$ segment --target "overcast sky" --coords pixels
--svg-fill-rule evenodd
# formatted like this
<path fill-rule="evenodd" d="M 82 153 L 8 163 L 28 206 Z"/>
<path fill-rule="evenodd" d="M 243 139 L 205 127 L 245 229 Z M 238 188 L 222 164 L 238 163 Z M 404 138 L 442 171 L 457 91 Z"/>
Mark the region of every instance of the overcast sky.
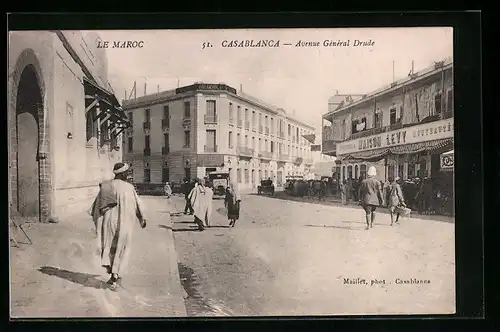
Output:
<path fill-rule="evenodd" d="M 123 100 L 126 88 L 128 94 L 137 80 L 137 96 L 143 96 L 146 81 L 148 94 L 156 92 L 159 84 L 160 91 L 176 88 L 179 80 L 180 86 L 189 85 L 196 81 L 211 83 L 223 82 L 239 90 L 241 84 L 244 92 L 286 110 L 290 114 L 316 127 L 319 135 L 322 115 L 328 111 L 328 100 L 337 90 L 342 94 L 361 94 L 368 93 L 392 82 L 394 61 L 396 79 L 407 76 L 413 59 L 416 71 L 425 68 L 446 57 L 452 56 L 453 44 L 452 28 L 434 28 L 299 29 L 185 30 L 99 31 L 101 38 L 108 41 L 129 40 L 144 40 L 144 47 L 134 49 L 112 48 L 107 49 L 109 71 L 108 76 L 118 98 Z M 221 41 L 233 40 L 266 39 L 281 40 L 280 48 L 222 48 Z M 332 40 L 351 40 L 351 47 L 322 47 L 325 39 Z M 375 41 L 375 45 L 370 47 L 352 47 L 354 39 Z M 321 42 L 319 47 L 294 47 L 299 40 Z M 214 47 L 202 49 L 203 42 L 211 42 Z M 293 46 L 283 46 L 290 42 Z"/>

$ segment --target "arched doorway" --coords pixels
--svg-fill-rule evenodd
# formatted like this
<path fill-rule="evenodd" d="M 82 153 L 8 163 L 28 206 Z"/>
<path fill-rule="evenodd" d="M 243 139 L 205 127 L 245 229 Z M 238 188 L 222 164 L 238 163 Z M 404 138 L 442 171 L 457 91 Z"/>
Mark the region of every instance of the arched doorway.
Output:
<path fill-rule="evenodd" d="M 39 163 L 37 159 L 39 143 L 39 120 L 38 115 L 43 103 L 41 92 L 36 73 L 36 69 L 32 65 L 28 65 L 23 70 L 20 76 L 17 91 L 16 109 L 17 169 L 17 209 L 22 216 L 29 217 L 38 216 L 40 211 L 40 202 Z"/>

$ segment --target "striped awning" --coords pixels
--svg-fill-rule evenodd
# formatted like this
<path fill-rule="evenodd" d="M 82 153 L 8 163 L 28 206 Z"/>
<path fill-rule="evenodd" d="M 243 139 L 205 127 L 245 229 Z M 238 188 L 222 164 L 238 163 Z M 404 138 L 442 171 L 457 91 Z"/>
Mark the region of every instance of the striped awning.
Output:
<path fill-rule="evenodd" d="M 445 138 L 447 139 L 442 139 L 397 146 L 389 148 L 384 148 L 373 150 L 353 153 L 342 157 L 342 160 L 353 162 L 356 161 L 367 161 L 376 162 L 381 160 L 387 156 L 392 154 L 393 155 L 412 154 L 426 151 L 439 154 L 453 149 L 453 138 Z"/>

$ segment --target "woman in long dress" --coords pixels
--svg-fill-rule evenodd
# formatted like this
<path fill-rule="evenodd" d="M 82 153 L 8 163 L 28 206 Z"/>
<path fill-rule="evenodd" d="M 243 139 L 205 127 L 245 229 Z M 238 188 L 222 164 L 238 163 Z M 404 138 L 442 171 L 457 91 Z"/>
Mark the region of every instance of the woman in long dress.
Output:
<path fill-rule="evenodd" d="M 238 186 L 234 181 L 231 181 L 229 185 L 226 189 L 225 203 L 228 213 L 227 212 L 230 227 L 234 227 L 235 223 L 239 218 L 241 198 Z"/>

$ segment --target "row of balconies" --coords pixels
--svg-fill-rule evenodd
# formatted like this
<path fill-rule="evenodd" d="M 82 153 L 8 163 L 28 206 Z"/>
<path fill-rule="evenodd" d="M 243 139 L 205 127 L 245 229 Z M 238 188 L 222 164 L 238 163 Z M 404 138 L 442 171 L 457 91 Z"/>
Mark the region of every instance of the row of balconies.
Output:
<path fill-rule="evenodd" d="M 151 149 L 149 148 L 144 148 L 143 151 L 143 155 L 146 156 L 151 156 Z M 168 155 L 170 152 L 169 147 L 162 147 L 162 155 Z"/>
<path fill-rule="evenodd" d="M 217 124 L 218 122 L 218 116 L 216 115 L 205 115 L 204 118 L 204 123 L 207 124 Z M 170 119 L 164 118 L 163 117 L 161 124 L 162 125 L 162 129 L 166 129 L 170 128 Z M 143 130 L 147 130 L 151 129 L 151 123 L 150 121 L 146 121 L 144 122 L 143 123 Z M 183 126 L 189 126 L 191 123 L 191 119 L 189 118 L 183 118 L 182 122 Z"/>

